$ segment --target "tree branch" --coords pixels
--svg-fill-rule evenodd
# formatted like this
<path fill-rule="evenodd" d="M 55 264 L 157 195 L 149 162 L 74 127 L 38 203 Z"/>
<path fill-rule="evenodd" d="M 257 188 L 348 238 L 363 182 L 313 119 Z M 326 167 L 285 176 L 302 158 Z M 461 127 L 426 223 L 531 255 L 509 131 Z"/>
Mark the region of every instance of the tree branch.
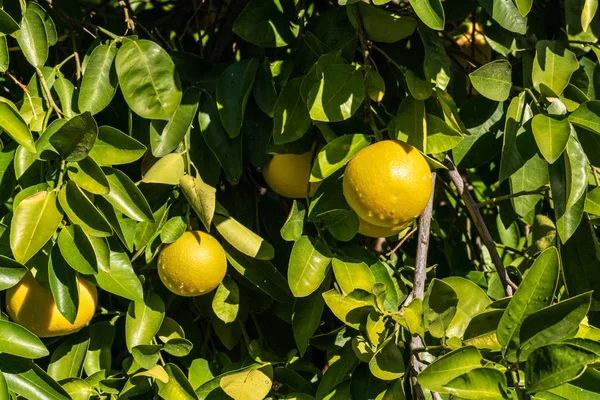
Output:
<path fill-rule="evenodd" d="M 480 212 L 478 205 L 473 198 L 468 190 L 464 181 L 450 157 L 447 154 L 444 163 L 448 168 L 447 173 L 450 178 L 456 186 L 459 193 L 462 198 L 471 217 L 483 241 L 489 252 L 505 290 L 506 296 L 512 296 L 513 292 L 517 287 L 510 279 L 501 259 L 490 233 Z"/>
<path fill-rule="evenodd" d="M 429 243 L 431 222 L 433 207 L 433 201 L 435 193 L 436 172 L 432 172 L 432 192 L 428 203 L 420 218 L 419 223 L 418 240 L 415 264 L 414 284 L 413 289 L 407 298 L 405 303 L 409 304 L 412 300 L 417 298 L 422 300 L 424 298 L 426 277 L 427 258 Z M 413 398 L 420 400 L 425 399 L 423 391 L 417 380 L 417 375 L 427 366 L 418 359 L 418 354 L 414 350 L 423 348 L 424 344 L 421 338 L 417 335 L 413 335 L 410 343 L 411 355 L 410 361 L 411 377 L 411 381 L 413 389 Z M 437 393 L 432 392 L 432 399 L 441 399 Z"/>
<path fill-rule="evenodd" d="M 507 200 L 523 196 L 530 195 L 542 194 L 549 190 L 549 186 L 544 186 L 535 190 L 526 191 L 522 191 L 505 195 L 499 196 L 485 201 L 478 204 L 478 209 L 488 205 L 497 203 L 501 201 Z"/>

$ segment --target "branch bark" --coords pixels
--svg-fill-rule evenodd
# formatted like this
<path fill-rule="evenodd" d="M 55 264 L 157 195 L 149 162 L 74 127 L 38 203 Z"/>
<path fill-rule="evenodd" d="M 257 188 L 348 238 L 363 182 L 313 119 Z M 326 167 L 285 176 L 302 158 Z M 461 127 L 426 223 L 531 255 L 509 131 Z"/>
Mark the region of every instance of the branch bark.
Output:
<path fill-rule="evenodd" d="M 427 259 L 430 235 L 430 230 L 433 207 L 433 202 L 435 191 L 436 172 L 432 172 L 432 189 L 431 196 L 427 205 L 420 218 L 419 223 L 418 240 L 415 264 L 415 269 L 413 289 L 407 298 L 405 303 L 408 304 L 414 299 L 419 299 L 423 300 L 425 291 Z M 413 398 L 420 400 L 424 400 L 425 398 L 423 391 L 417 380 L 417 375 L 427 366 L 418 360 L 418 354 L 412 350 L 423 348 L 424 344 L 421 338 L 417 335 L 413 335 L 410 343 L 411 355 L 410 362 L 411 382 L 413 390 Z M 440 399 L 439 394 L 432 392 L 432 399 Z"/>
<path fill-rule="evenodd" d="M 510 279 L 501 259 L 490 233 L 480 212 L 478 205 L 473 198 L 464 181 L 450 157 L 447 154 L 444 163 L 448 168 L 447 173 L 457 188 L 459 194 L 462 198 L 471 217 L 482 239 L 490 254 L 504 288 L 506 296 L 511 296 L 517 287 Z"/>

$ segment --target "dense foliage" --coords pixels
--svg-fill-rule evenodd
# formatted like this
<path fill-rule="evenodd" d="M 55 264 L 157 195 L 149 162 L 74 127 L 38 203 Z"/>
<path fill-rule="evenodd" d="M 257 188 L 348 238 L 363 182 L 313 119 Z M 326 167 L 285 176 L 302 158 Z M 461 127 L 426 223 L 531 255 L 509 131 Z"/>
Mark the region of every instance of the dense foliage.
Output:
<path fill-rule="evenodd" d="M 32 272 L 67 322 L 76 320 L 83 279 L 98 288 L 98 306 L 89 326 L 72 334 L 41 339 L 3 314 L 0 323 L 0 398 L 55 399 L 351 399 L 457 398 L 466 399 L 600 399 L 600 252 L 596 230 L 600 207 L 600 58 L 598 0 L 250 0 L 0 0 L 0 291 L 11 289 Z M 431 203 L 418 221 L 390 238 L 371 238 L 358 234 L 359 217 L 348 205 L 341 190 L 344 167 L 354 155 L 372 143 L 392 138 L 411 144 L 427 158 L 435 184 Z M 227 252 L 228 274 L 215 291 L 199 297 L 177 297 L 157 278 L 157 254 L 188 230 L 205 230 L 217 238 Z M 269 189 L 261 173 L 275 154 L 304 154 L 314 149 L 310 182 L 321 183 L 314 195 L 292 201 Z"/>

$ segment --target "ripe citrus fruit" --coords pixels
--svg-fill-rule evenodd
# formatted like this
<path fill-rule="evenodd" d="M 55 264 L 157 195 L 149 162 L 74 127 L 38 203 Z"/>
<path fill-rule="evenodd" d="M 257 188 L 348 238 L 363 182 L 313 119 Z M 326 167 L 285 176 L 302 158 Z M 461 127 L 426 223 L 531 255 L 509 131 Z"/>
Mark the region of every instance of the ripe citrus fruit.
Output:
<path fill-rule="evenodd" d="M 359 226 L 358 233 L 359 233 L 365 236 L 377 238 L 393 236 L 404 230 L 410 223 L 410 222 L 400 225 L 392 227 L 383 227 L 371 224 L 365 221 L 359 217 Z"/>
<path fill-rule="evenodd" d="M 491 61 L 492 57 L 492 50 L 487 42 L 485 35 L 483 33 L 483 27 L 478 23 L 475 24 L 469 23 L 468 27 L 466 32 L 462 34 L 456 39 L 456 43 L 461 47 L 464 52 L 472 57 L 480 63 L 484 65 Z M 459 57 L 459 63 L 466 68 L 468 63 L 463 59 Z M 475 33 L 473 30 L 475 26 Z"/>
<path fill-rule="evenodd" d="M 221 282 L 225 276 L 227 269 L 227 261 L 224 249 L 214 237 L 201 231 L 188 231 L 161 251 L 158 258 L 158 274 L 165 286 L 172 292 L 178 295 L 187 297 L 203 295 L 215 289 Z"/>
<path fill-rule="evenodd" d="M 275 155 L 264 169 L 263 174 L 265 180 L 271 189 L 283 197 L 294 198 L 305 198 L 309 182 L 312 161 L 314 150 L 301 154 L 279 154 Z M 321 182 L 317 183 L 311 183 L 311 187 L 310 196 L 313 196 Z"/>
<path fill-rule="evenodd" d="M 413 147 L 405 143 L 395 140 L 385 140 L 371 145 L 358 152 L 347 165 L 343 179 L 343 192 L 347 202 L 360 218 L 373 225 L 391 228 L 409 223 L 420 215 L 428 203 L 431 193 L 431 172 L 428 164 L 424 157 Z"/>
<path fill-rule="evenodd" d="M 66 335 L 77 331 L 88 325 L 94 314 L 97 306 L 97 292 L 95 286 L 80 278 L 78 280 L 79 306 L 74 324 L 72 324 L 61 314 L 56 305 L 51 292 L 42 286 L 31 273 L 27 273 L 19 283 L 8 290 L 6 296 L 7 312 L 13 320 L 40 337 L 50 337 Z"/>

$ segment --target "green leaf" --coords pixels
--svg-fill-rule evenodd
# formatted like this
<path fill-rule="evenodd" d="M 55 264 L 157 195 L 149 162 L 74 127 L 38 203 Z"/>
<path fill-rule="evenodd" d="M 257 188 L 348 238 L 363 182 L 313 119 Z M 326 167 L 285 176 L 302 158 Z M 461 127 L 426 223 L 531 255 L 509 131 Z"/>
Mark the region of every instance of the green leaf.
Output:
<path fill-rule="evenodd" d="M 98 237 L 107 237 L 112 235 L 112 230 L 110 225 L 106 219 L 98 210 L 91 201 L 77 185 L 74 181 L 69 181 L 63 186 L 58 195 L 58 199 L 61 207 L 71 222 L 80 226 L 87 234 Z"/>
<path fill-rule="evenodd" d="M 53 298 L 59 311 L 66 320 L 73 324 L 77 316 L 79 306 L 78 279 L 76 272 L 70 267 L 62 256 L 58 246 L 53 246 L 48 265 L 48 279 Z"/>
<path fill-rule="evenodd" d="M 0 128 L 6 132 L 11 138 L 31 152 L 35 154 L 36 150 L 32 134 L 14 104 L 8 100 L 0 97 Z"/>
<path fill-rule="evenodd" d="M 456 313 L 459 300 L 455 291 L 450 285 L 438 279 L 434 279 L 429 286 L 424 299 L 423 305 L 425 328 L 429 330 L 430 334 L 435 337 L 441 338 L 445 336 Z"/>
<path fill-rule="evenodd" d="M 543 94 L 547 92 L 549 88 L 552 93 L 560 95 L 567 86 L 573 72 L 579 68 L 579 64 L 574 53 L 567 49 L 563 48 L 555 42 L 544 40 L 539 40 L 536 45 L 536 55 L 534 61 L 532 74 L 534 87 Z"/>
<path fill-rule="evenodd" d="M 515 4 L 512 0 L 478 0 L 478 1 L 489 15 L 504 28 L 510 31 L 523 35 L 527 32 L 527 19 L 521 13 Z"/>
<path fill-rule="evenodd" d="M 530 353 L 537 348 L 553 343 L 565 338 L 579 327 L 579 325 L 588 313 L 591 303 L 591 291 L 549 306 L 528 316 L 523 322 L 520 333 L 520 341 L 521 343 L 519 357 L 520 361 L 525 361 Z"/>
<path fill-rule="evenodd" d="M 352 134 L 337 137 L 322 148 L 317 155 L 311 171 L 310 182 L 316 182 L 324 180 L 338 170 L 344 167 L 351 158 L 362 149 L 366 147 L 370 144 L 370 137 L 360 134 Z"/>
<path fill-rule="evenodd" d="M 434 153 L 441 153 L 452 149 L 458 145 L 463 139 L 461 133 L 455 130 L 444 121 L 437 117 L 431 114 L 427 114 L 426 117 L 427 132 L 426 145 L 424 152 L 429 154 Z"/>
<path fill-rule="evenodd" d="M 95 120 L 88 111 L 69 120 L 52 135 L 49 139 L 50 143 L 66 161 L 76 162 L 80 161 L 86 157 L 95 143 L 98 133 L 98 127 Z"/>
<path fill-rule="evenodd" d="M 570 240 L 566 242 L 562 248 L 561 255 L 563 269 L 567 287 L 571 296 L 581 294 L 593 290 L 594 303 L 600 302 L 600 276 L 596 273 L 600 268 L 600 260 L 597 254 L 599 250 L 597 238 L 589 221 L 585 218 L 576 230 Z"/>
<path fill-rule="evenodd" d="M 9 67 L 10 61 L 10 53 L 9 53 L 7 40 L 5 35 L 1 34 L 0 35 L 0 73 L 3 73 L 7 71 Z"/>
<path fill-rule="evenodd" d="M 534 350 L 529 356 L 525 366 L 526 389 L 526 393 L 534 393 L 553 388 L 577 378 L 585 371 L 587 364 L 597 362 L 599 358 L 598 354 L 584 348 L 570 344 L 553 344 Z"/>
<path fill-rule="evenodd" d="M 500 351 L 502 348 L 497 339 L 496 330 L 504 310 L 491 309 L 483 312 L 475 316 L 470 322 L 464 334 L 463 344 L 475 346 L 480 349 L 485 350 L 489 350 Z"/>
<path fill-rule="evenodd" d="M 65 338 L 52 354 L 48 368 L 48 374 L 54 379 L 58 381 L 70 378 L 76 378 L 80 376 L 84 360 L 90 341 L 88 329 L 87 328 Z"/>
<path fill-rule="evenodd" d="M 194 346 L 192 342 L 184 338 L 173 338 L 166 343 L 163 347 L 165 352 L 176 357 L 184 357 L 189 355 Z"/>
<path fill-rule="evenodd" d="M 109 185 L 107 179 L 99 165 L 91 157 L 87 157 L 75 163 L 67 163 L 67 169 L 68 177 L 84 190 L 93 194 L 103 195 L 109 193 Z"/>
<path fill-rule="evenodd" d="M 559 258 L 557 249 L 554 247 L 549 247 L 540 254 L 526 274 L 524 279 L 519 288 L 511 299 L 498 325 L 497 334 L 498 341 L 509 351 L 515 351 L 520 345 L 520 332 L 523 322 L 527 316 L 551 304 L 557 283 L 559 270 Z"/>
<path fill-rule="evenodd" d="M 445 15 L 443 7 L 440 0 L 409 0 L 412 7 L 417 15 L 429 28 L 440 31 L 444 30 L 445 22 Z"/>
<path fill-rule="evenodd" d="M 24 277 L 28 270 L 23 264 L 19 263 L 12 259 L 6 256 L 0 255 L 0 290 L 5 290 L 10 288 L 17 284 L 20 280 Z"/>
<path fill-rule="evenodd" d="M 271 118 L 273 117 L 273 111 L 278 95 L 274 84 L 272 72 L 270 68 L 268 60 L 265 57 L 258 66 L 253 87 L 253 97 L 258 107 Z"/>
<path fill-rule="evenodd" d="M 444 386 L 450 394 L 461 398 L 477 400 L 483 398 L 493 400 L 503 400 L 509 398 L 508 393 L 506 378 L 503 372 L 492 368 L 477 368 L 455 378 Z"/>
<path fill-rule="evenodd" d="M 438 358 L 420 373 L 417 378 L 420 385 L 429 390 L 441 393 L 448 393 L 448 389 L 445 386 L 454 379 L 472 370 L 482 366 L 482 357 L 477 348 L 470 346 L 466 346 L 455 350 Z"/>
<path fill-rule="evenodd" d="M 275 0 L 251 0 L 237 18 L 231 30 L 243 39 L 260 47 L 284 47 L 293 43 L 298 35 L 299 31 L 299 26 L 295 20 L 296 14 L 293 5 L 285 1 Z"/>
<path fill-rule="evenodd" d="M 242 161 L 242 136 L 233 139 L 228 136 L 223 127 L 219 118 L 216 105 L 209 95 L 203 92 L 200 101 L 198 109 L 198 120 L 201 132 L 205 142 L 219 162 L 228 178 L 233 183 L 237 183 L 241 177 L 243 172 Z"/>
<path fill-rule="evenodd" d="M 368 292 L 361 290 L 356 290 L 345 296 L 340 294 L 334 289 L 326 292 L 322 295 L 327 305 L 336 317 L 349 326 L 358 330 L 364 330 L 368 316 L 375 308 L 375 296 Z"/>
<path fill-rule="evenodd" d="M 161 158 L 147 171 L 143 177 L 142 182 L 147 183 L 161 184 L 174 185 L 178 185 L 185 172 L 184 160 L 180 153 L 171 153 Z"/>
<path fill-rule="evenodd" d="M 11 222 L 10 237 L 10 247 L 14 257 L 17 262 L 24 264 L 42 248 L 54 234 L 62 220 L 62 213 L 58 210 L 56 195 L 54 191 L 49 192 L 43 191 L 35 194 L 24 199 L 16 208 Z"/>
<path fill-rule="evenodd" d="M 280 302 L 289 302 L 291 295 L 289 291 L 288 285 L 285 279 L 273 264 L 268 261 L 260 260 L 250 257 L 238 251 L 233 247 L 227 243 L 223 243 L 228 260 L 236 272 L 242 277 L 249 281 L 250 287 L 256 287 L 260 292 L 265 294 Z"/>
<path fill-rule="evenodd" d="M 125 251 L 118 242 L 110 238 L 110 271 L 105 271 L 99 268 L 98 274 L 92 277 L 97 283 L 100 288 L 109 292 L 133 301 L 143 302 L 143 292 L 141 283 L 134 271 L 130 260 Z"/>
<path fill-rule="evenodd" d="M 90 340 L 85 357 L 83 365 L 85 371 L 88 376 L 90 376 L 102 370 L 110 370 L 111 366 L 112 356 L 111 349 L 115 334 L 115 329 L 114 324 L 108 321 L 103 321 L 92 324 L 90 327 L 89 332 Z"/>
<path fill-rule="evenodd" d="M 560 400 L 574 398 L 585 400 L 597 400 L 600 398 L 600 394 L 597 389 L 600 382 L 600 373 L 594 369 L 588 368 L 580 377 L 570 382 L 549 390 L 548 392 L 543 392 L 544 395 L 548 394 L 549 395 L 554 394 L 560 398 L 546 397 L 551 400 Z M 535 396 L 539 396 L 543 393 L 539 393 Z"/>
<path fill-rule="evenodd" d="M 176 241 L 187 229 L 187 224 L 185 220 L 181 217 L 177 216 L 172 218 L 165 222 L 160 231 L 160 236 L 162 243 L 172 243 Z"/>
<path fill-rule="evenodd" d="M 576 126 L 584 128 L 588 130 L 597 134 L 600 134 L 600 101 L 597 101 L 588 101 L 580 105 L 574 112 L 570 114 L 568 118 L 571 123 Z"/>
<path fill-rule="evenodd" d="M 449 277 L 443 279 L 443 282 L 451 286 L 456 294 L 458 301 L 456 308 L 456 313 L 446 331 L 448 337 L 462 337 L 472 318 L 484 310 L 491 302 L 491 301 L 482 289 L 476 284 L 470 280 L 460 277 Z"/>
<path fill-rule="evenodd" d="M 598 8 L 598 0 L 585 0 L 581 16 L 581 23 L 582 31 L 587 31 L 595 16 Z"/>
<path fill-rule="evenodd" d="M 567 190 L 566 208 L 568 209 L 575 206 L 575 205 L 585 193 L 587 188 L 588 174 L 588 160 L 582 147 L 578 140 L 573 136 L 571 136 L 567 144 L 565 154 L 565 164 L 567 175 L 566 181 L 568 185 Z"/>
<path fill-rule="evenodd" d="M 515 2 L 518 9 L 520 13 L 523 17 L 527 16 L 531 9 L 533 4 L 533 0 L 516 0 Z"/>
<path fill-rule="evenodd" d="M 10 35 L 19 30 L 19 24 L 5 11 L 0 8 L 0 33 L 3 33 L 5 35 Z"/>
<path fill-rule="evenodd" d="M 0 323 L 0 351 L 3 353 L 9 354 L 20 357 L 35 359 L 47 356 L 49 352 L 41 340 L 32 333 L 20 325 L 8 321 L 2 320 Z"/>
<path fill-rule="evenodd" d="M 194 400 L 198 398 L 195 393 L 191 385 L 179 367 L 174 364 L 169 363 L 165 365 L 165 370 L 168 375 L 168 379 L 167 383 L 164 383 L 160 380 L 155 381 L 158 386 L 158 393 L 162 398 L 169 399 Z"/>
<path fill-rule="evenodd" d="M 155 42 L 148 40 L 127 40 L 120 48 L 116 57 L 116 69 L 119 82 L 124 97 L 131 110 L 143 118 L 169 120 L 179 105 L 182 98 L 181 85 L 175 65 L 167 52 Z"/>
<path fill-rule="evenodd" d="M 194 389 L 195 390 L 205 383 L 208 382 L 214 378 L 214 376 L 210 369 L 208 361 L 199 357 L 198 359 L 193 360 L 189 369 L 188 377 L 191 384 Z"/>
<path fill-rule="evenodd" d="M 225 323 L 230 323 L 235 321 L 238 315 L 240 304 L 240 293 L 237 283 L 230 277 L 227 275 L 217 288 L 214 296 L 212 300 L 212 309 L 217 317 L 218 318 Z"/>
<path fill-rule="evenodd" d="M 345 120 L 351 117 L 358 109 L 362 103 L 365 96 L 363 73 L 361 69 L 351 65 L 339 64 L 331 66 L 324 71 L 318 83 L 312 87 L 309 93 L 307 104 L 309 111 L 311 120 L 330 122 L 336 122 Z"/>
<path fill-rule="evenodd" d="M 537 114 L 532 120 L 531 126 L 535 140 L 541 153 L 548 163 L 552 164 L 558 159 L 565 149 L 570 136 L 571 127 L 568 119 L 558 119 L 541 114 Z"/>
<path fill-rule="evenodd" d="M 334 396 L 326 396 L 333 393 L 332 391 L 338 392 L 338 389 L 348 374 L 351 373 L 358 364 L 358 360 L 355 356 L 350 346 L 346 346 L 342 352 L 338 360 L 329 367 L 324 374 L 322 379 L 319 384 L 316 394 L 316 398 L 319 399 L 338 400 L 350 398 L 350 394 L 348 389 L 347 395 L 344 396 L 345 390 L 340 390 L 341 397 Z"/>
<path fill-rule="evenodd" d="M 89 111 L 93 115 L 97 114 L 108 106 L 112 100 L 116 92 L 118 84 L 118 80 L 114 61 L 118 51 L 113 41 L 110 45 L 100 45 L 95 47 L 88 59 L 87 66 L 83 75 L 78 100 L 78 107 L 81 112 Z"/>
<path fill-rule="evenodd" d="M 369 362 L 369 371 L 377 378 L 386 381 L 394 380 L 399 378 L 405 373 L 405 367 L 402 353 L 392 337 L 379 348 Z"/>
<path fill-rule="evenodd" d="M 495 101 L 501 102 L 507 100 L 510 95 L 510 91 L 512 87 L 512 68 L 509 60 L 497 60 L 486 64 L 469 74 L 470 80 L 476 90 L 485 97 Z"/>
<path fill-rule="evenodd" d="M 98 136 L 94 145 L 90 151 L 89 155 L 99 166 L 108 166 L 126 164 L 136 161 L 144 155 L 146 151 L 146 147 L 140 142 L 117 129 L 107 126 L 100 126 L 98 129 Z"/>
<path fill-rule="evenodd" d="M 151 133 L 150 142 L 153 156 L 158 158 L 163 157 L 177 148 L 189 130 L 195 118 L 198 107 L 200 92 L 195 89 L 189 89 L 184 92 L 181 102 L 168 122 L 157 136 L 151 134 L 155 131 L 151 129 Z"/>
<path fill-rule="evenodd" d="M 407 96 L 400 104 L 397 116 L 392 121 L 389 126 L 394 128 L 393 136 L 399 140 L 405 141 L 423 152 L 427 145 L 427 127 L 424 101 L 416 99 L 411 96 Z"/>
<path fill-rule="evenodd" d="M 67 400 L 70 398 L 58 383 L 57 383 L 32 361 L 22 358 L 6 354 L 0 354 L 0 370 L 2 372 L 10 390 L 28 399 L 45 400 Z"/>
<path fill-rule="evenodd" d="M 222 235 L 224 239 L 239 251 L 248 256 L 261 260 L 271 260 L 274 256 L 274 250 L 273 246 L 255 233 L 233 218 L 217 203 L 217 212 L 214 216 L 213 221 L 218 232 Z"/>
<path fill-rule="evenodd" d="M 58 95 L 61 107 L 63 113 L 66 118 L 71 118 L 75 116 L 73 109 L 74 104 L 73 100 L 73 96 L 75 91 L 74 85 L 67 79 L 60 77 L 56 79 L 53 88 Z"/>
<path fill-rule="evenodd" d="M 226 394 L 235 399 L 246 400 L 260 400 L 265 398 L 271 389 L 272 385 L 273 369 L 272 365 L 266 365 L 260 368 L 228 375 L 222 377 L 220 381 L 220 386 Z"/>
<path fill-rule="evenodd" d="M 304 230 L 304 221 L 306 214 L 305 206 L 301 203 L 296 200 L 294 200 L 288 216 L 284 224 L 280 230 L 281 237 L 287 241 L 295 241 L 299 239 L 302 235 Z"/>
<path fill-rule="evenodd" d="M 418 31 L 425 49 L 425 58 L 423 66 L 426 78 L 440 89 L 445 90 L 450 80 L 451 72 L 451 64 L 443 43 L 437 34 L 437 33 L 426 28 L 419 28 Z"/>
<path fill-rule="evenodd" d="M 300 94 L 300 88 L 303 80 L 300 76 L 287 82 L 281 91 L 273 110 L 274 117 L 273 124 L 273 142 L 276 144 L 282 144 L 296 141 L 304 136 L 311 126 L 311 116 Z"/>
<path fill-rule="evenodd" d="M 153 215 L 146 199 L 142 193 L 126 174 L 117 169 L 108 167 L 103 167 L 103 171 L 108 179 L 110 189 L 109 193 L 103 196 L 112 206 L 134 220 L 139 221 L 153 221 Z"/>
<path fill-rule="evenodd" d="M 139 345 L 149 345 L 160 328 L 164 318 L 165 312 L 165 306 L 161 298 L 155 293 L 151 291 L 144 297 L 144 301 L 133 301 L 129 306 L 126 318 L 125 333 L 126 343 L 129 350 Z"/>
<path fill-rule="evenodd" d="M 247 59 L 231 64 L 223 73 L 219 79 L 216 91 L 216 102 L 222 124 L 230 138 L 235 138 L 240 134 L 247 102 L 250 94 L 258 66 L 258 59 Z"/>
<path fill-rule="evenodd" d="M 327 250 L 321 242 L 317 242 L 306 236 L 302 236 L 295 242 L 289 259 L 288 276 L 289 287 L 295 297 L 306 297 L 315 291 L 322 283 L 327 275 L 331 258 L 326 255 Z"/>
<path fill-rule="evenodd" d="M 325 302 L 322 294 L 330 287 L 331 279 L 325 279 L 319 288 L 308 296 L 295 299 L 292 314 L 292 326 L 296 345 L 300 353 L 301 357 L 305 354 L 309 346 L 310 338 L 313 336 L 320 324 Z"/>
<path fill-rule="evenodd" d="M 356 29 L 356 17 L 353 15 L 355 12 L 352 7 L 357 7 L 365 35 L 370 40 L 386 43 L 393 43 L 410 36 L 415 30 L 417 23 L 413 18 L 392 13 L 380 8 L 369 5 L 365 3 L 360 2 L 354 6 L 347 7 L 348 18 Z M 432 0 L 436 3 L 440 0 Z M 419 10 L 415 10 L 419 15 Z M 441 13 L 443 18 L 443 9 Z"/>
<path fill-rule="evenodd" d="M 334 257 L 331 262 L 336 280 L 343 294 L 348 294 L 357 289 L 361 289 L 370 293 L 375 283 L 375 277 L 366 263 L 356 260 L 344 260 Z"/>
<path fill-rule="evenodd" d="M 209 230 L 214 216 L 216 204 L 216 189 L 209 185 L 203 182 L 200 178 L 189 175 L 185 175 L 181 179 L 179 183 L 181 190 L 189 203 L 200 219 L 207 230 Z"/>
<path fill-rule="evenodd" d="M 17 40 L 19 46 L 28 62 L 33 66 L 37 68 L 43 67 L 47 60 L 49 49 L 49 44 L 45 25 L 43 19 L 37 11 L 31 7 L 27 7 L 23 15 L 20 25 L 20 29 L 18 33 Z"/>
<path fill-rule="evenodd" d="M 31 2 L 27 2 L 27 9 L 31 9 L 39 15 L 43 20 L 47 38 L 48 45 L 52 46 L 56 44 L 58 40 L 58 37 L 55 24 L 48 13 L 42 6 L 37 3 Z"/>

